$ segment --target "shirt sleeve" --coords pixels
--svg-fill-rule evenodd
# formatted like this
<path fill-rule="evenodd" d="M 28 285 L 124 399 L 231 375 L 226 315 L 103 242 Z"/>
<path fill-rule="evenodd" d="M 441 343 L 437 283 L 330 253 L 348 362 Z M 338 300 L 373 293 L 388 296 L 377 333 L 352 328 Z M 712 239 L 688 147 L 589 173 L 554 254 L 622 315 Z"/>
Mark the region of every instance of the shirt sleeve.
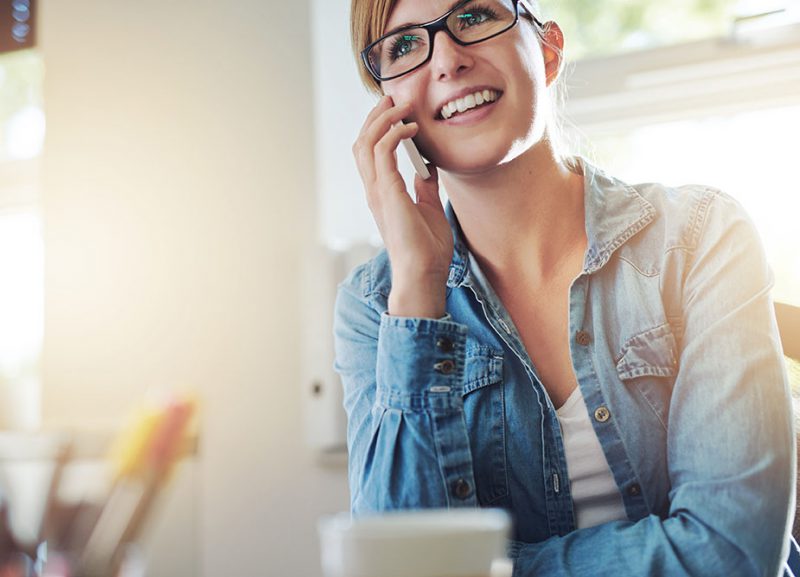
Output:
<path fill-rule="evenodd" d="M 354 515 L 394 509 L 477 506 L 470 448 L 463 410 L 462 394 L 464 378 L 466 327 L 451 320 L 449 315 L 442 319 L 411 318 L 390 316 L 358 291 L 357 282 L 346 282 L 339 288 L 334 319 L 335 367 L 344 385 L 344 405 L 348 419 L 349 482 L 351 494 L 351 509 Z"/>
<path fill-rule="evenodd" d="M 775 576 L 781 574 L 794 509 L 796 456 L 788 384 L 771 298 L 771 276 L 755 228 L 735 201 L 723 194 L 715 194 L 699 209 L 697 243 L 686 259 L 683 281 L 683 333 L 678 374 L 674 384 L 669 412 L 667 458 L 671 485 L 669 514 L 665 519 L 652 515 L 636 522 L 621 521 L 585 529 L 537 543 L 512 542 L 511 555 L 516 559 L 514 577 L 535 577 L 591 575 L 637 576 L 648 575 L 693 576 L 726 575 L 749 576 Z"/>

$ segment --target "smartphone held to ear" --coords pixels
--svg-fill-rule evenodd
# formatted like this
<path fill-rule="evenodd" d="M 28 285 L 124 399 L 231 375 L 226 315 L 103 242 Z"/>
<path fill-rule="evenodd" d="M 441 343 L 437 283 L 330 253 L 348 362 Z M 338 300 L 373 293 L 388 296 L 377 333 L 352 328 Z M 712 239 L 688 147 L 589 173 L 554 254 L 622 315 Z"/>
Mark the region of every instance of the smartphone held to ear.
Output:
<path fill-rule="evenodd" d="M 426 164 L 413 141 L 410 139 L 402 139 L 402 143 L 417 174 L 423 179 L 427 179 L 431 176 Z"/>

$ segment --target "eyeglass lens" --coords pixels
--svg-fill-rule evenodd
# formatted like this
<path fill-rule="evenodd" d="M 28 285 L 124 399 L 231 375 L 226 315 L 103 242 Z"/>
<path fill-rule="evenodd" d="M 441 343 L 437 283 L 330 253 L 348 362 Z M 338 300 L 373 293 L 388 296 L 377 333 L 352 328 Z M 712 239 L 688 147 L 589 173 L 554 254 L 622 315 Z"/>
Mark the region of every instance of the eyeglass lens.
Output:
<path fill-rule="evenodd" d="M 446 26 L 455 38 L 466 44 L 476 43 L 509 29 L 515 23 L 515 12 L 512 0 L 470 0 L 457 8 L 446 20 Z M 424 27 L 404 29 L 386 37 L 371 48 L 368 54 L 369 63 L 376 75 L 383 78 L 388 78 L 404 74 L 426 61 L 429 56 L 431 41 L 429 33 Z"/>

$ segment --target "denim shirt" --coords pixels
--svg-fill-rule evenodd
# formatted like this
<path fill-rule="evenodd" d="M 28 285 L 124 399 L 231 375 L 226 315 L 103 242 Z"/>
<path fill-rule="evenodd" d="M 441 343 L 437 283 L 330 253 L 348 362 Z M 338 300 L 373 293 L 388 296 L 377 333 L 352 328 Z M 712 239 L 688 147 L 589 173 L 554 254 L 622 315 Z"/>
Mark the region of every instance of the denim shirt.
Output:
<path fill-rule="evenodd" d="M 385 252 L 355 270 L 339 287 L 335 318 L 336 367 L 344 383 L 344 404 L 348 417 L 349 479 L 353 515 L 407 508 L 498 506 L 511 512 L 514 527 L 509 552 L 515 563 L 514 577 L 590 575 L 641 576 L 666 575 L 778 575 L 785 557 L 794 501 L 795 452 L 788 384 L 770 295 L 771 277 L 756 230 L 739 205 L 725 193 L 703 186 L 667 187 L 657 184 L 627 185 L 583 161 L 587 247 L 583 269 L 569 289 L 570 358 L 594 429 L 623 499 L 627 518 L 577 531 L 561 432 L 553 404 L 511 318 L 466 247 L 451 206 L 447 211 L 456 241 L 447 287 L 447 317 L 440 319 L 395 317 L 386 314 L 391 282 L 390 262 Z"/>

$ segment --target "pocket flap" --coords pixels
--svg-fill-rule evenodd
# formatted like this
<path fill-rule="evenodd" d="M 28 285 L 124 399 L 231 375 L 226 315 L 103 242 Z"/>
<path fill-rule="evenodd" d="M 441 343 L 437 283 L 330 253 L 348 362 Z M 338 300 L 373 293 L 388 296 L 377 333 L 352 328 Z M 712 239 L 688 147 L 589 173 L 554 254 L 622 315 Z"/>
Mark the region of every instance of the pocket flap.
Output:
<path fill-rule="evenodd" d="M 675 376 L 677 372 L 677 346 L 675 338 L 667 323 L 638 334 L 627 341 L 623 346 L 621 356 L 616 364 L 617 371 L 620 378 L 624 380 L 644 376 L 657 376 L 666 377 Z"/>
<path fill-rule="evenodd" d="M 478 389 L 502 381 L 503 365 L 503 356 L 502 351 L 497 351 L 485 346 L 468 347 L 466 352 L 465 371 L 465 383 L 463 393 L 465 395 Z"/>

